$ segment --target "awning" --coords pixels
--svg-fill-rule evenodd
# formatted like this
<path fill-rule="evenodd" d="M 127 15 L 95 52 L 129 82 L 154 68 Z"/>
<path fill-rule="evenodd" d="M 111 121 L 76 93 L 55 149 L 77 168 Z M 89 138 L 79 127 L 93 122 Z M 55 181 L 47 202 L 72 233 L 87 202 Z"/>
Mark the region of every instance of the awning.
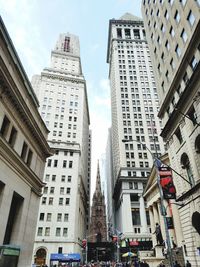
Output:
<path fill-rule="evenodd" d="M 81 260 L 80 254 L 76 253 L 64 254 L 58 253 L 54 253 L 50 255 L 50 261 L 56 261 L 69 262 L 69 261 L 73 262 L 77 262 Z"/>

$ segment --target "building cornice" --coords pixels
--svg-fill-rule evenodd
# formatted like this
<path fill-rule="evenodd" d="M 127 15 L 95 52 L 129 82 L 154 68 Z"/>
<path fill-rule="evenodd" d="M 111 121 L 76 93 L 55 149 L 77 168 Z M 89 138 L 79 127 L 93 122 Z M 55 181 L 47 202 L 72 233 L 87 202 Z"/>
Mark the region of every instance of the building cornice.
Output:
<path fill-rule="evenodd" d="M 85 81 L 84 76 L 80 76 L 80 78 L 76 77 L 70 77 L 65 74 L 66 75 L 62 75 L 59 73 L 58 72 L 50 73 L 43 71 L 41 74 L 42 77 L 45 77 L 50 78 L 54 80 L 57 79 L 61 81 L 69 82 L 78 84 L 80 83 L 84 85 L 84 89 L 86 101 L 87 112 L 88 118 L 88 123 L 90 126 L 90 117 L 89 112 L 88 99 L 87 95 L 86 80 Z M 52 70 L 54 69 L 47 68 L 45 70 Z"/>
<path fill-rule="evenodd" d="M 112 24 L 131 24 L 140 25 L 142 26 L 144 24 L 142 20 L 141 21 L 137 20 L 122 20 L 112 19 L 110 20 L 109 21 L 109 28 L 108 32 L 107 53 L 107 58 L 106 62 L 109 63 L 109 59 L 110 49 L 111 45 L 110 44 L 111 40 L 114 40 L 112 39 L 111 38 L 111 32 L 112 28 Z M 131 41 L 131 39 L 118 39 L 121 40 Z M 117 38 L 116 40 L 118 40 Z"/>
<path fill-rule="evenodd" d="M 15 85 L 12 80 L 5 80 L 5 76 L 1 72 L 2 70 L 0 69 L 0 98 L 2 103 L 6 106 L 7 110 L 9 110 L 13 117 L 13 120 L 18 121 L 18 125 L 23 128 L 26 126 L 29 131 L 29 134 L 33 137 L 32 141 L 33 140 L 38 144 L 38 148 L 37 149 L 39 154 L 43 154 L 44 158 L 48 157 L 52 155 L 52 152 L 43 133 L 38 125 L 42 124 L 42 128 L 44 126 L 44 122 L 43 122 L 38 110 L 36 110 L 37 116 L 38 114 L 38 120 L 40 121 L 36 121 L 36 120 L 32 113 L 30 108 L 25 102 L 19 91 L 15 86 Z M 48 131 L 45 125 L 45 129 L 46 135 Z M 33 147 L 35 147 L 33 141 L 32 143 Z M 31 143 L 31 139 L 29 139 L 30 144 Z"/>

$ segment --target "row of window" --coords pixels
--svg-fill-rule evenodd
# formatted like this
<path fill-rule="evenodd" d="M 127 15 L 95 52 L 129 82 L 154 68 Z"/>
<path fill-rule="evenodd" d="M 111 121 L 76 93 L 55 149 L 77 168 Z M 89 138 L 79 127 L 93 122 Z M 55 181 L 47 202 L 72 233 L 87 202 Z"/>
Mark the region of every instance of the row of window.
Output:
<path fill-rule="evenodd" d="M 47 193 L 51 194 L 54 194 L 55 192 L 55 187 L 44 187 L 43 192 L 43 194 L 49 194 Z M 71 188 L 70 187 L 64 188 L 65 187 L 60 187 L 60 194 L 70 194 L 71 190 Z"/>
<path fill-rule="evenodd" d="M 69 218 L 69 214 L 67 213 L 61 214 L 63 213 L 57 213 L 57 222 L 68 222 Z M 42 212 L 43 213 L 40 213 L 39 217 L 39 221 L 44 221 L 46 217 L 46 221 L 51 222 L 52 220 L 52 213 L 46 213 L 46 214 Z"/>
<path fill-rule="evenodd" d="M 61 175 L 61 182 L 67 182 L 65 181 L 70 182 L 71 182 L 72 178 L 72 176 L 70 175 L 67 176 L 67 181 L 66 179 L 66 175 Z M 46 174 L 45 177 L 45 182 L 49 182 L 50 180 L 50 174 Z M 52 182 L 56 182 L 56 177 L 57 179 L 56 175 L 51 175 L 51 180 Z"/>
<path fill-rule="evenodd" d="M 47 167 L 58 167 L 58 161 L 57 159 L 51 160 L 53 159 L 48 159 L 47 163 Z M 62 163 L 62 168 L 73 168 L 73 161 L 69 160 L 71 161 L 63 160 Z"/>
<path fill-rule="evenodd" d="M 53 205 L 54 202 L 54 198 L 52 197 L 46 198 L 48 197 L 42 197 L 42 201 L 41 204 L 44 205 L 48 204 L 49 205 Z M 65 202 L 65 205 L 69 205 L 70 203 L 70 198 L 64 198 L 66 199 L 62 198 L 59 198 L 58 203 L 60 205 L 64 205 Z"/>
<path fill-rule="evenodd" d="M 2 136 L 2 137 L 6 139 L 11 147 L 14 148 L 14 146 L 16 142 L 18 133 L 16 129 L 11 123 L 7 116 L 5 115 L 1 126 L 0 133 Z M 33 154 L 32 150 L 28 147 L 27 143 L 24 141 L 21 152 L 21 155 L 20 155 L 24 162 L 29 166 L 31 165 L 31 161 L 32 161 Z"/>
<path fill-rule="evenodd" d="M 50 227 L 38 227 L 37 234 L 37 236 L 50 236 Z M 65 228 L 57 227 L 55 232 L 55 236 L 60 236 L 67 237 L 68 235 L 68 228 L 64 227 Z"/>

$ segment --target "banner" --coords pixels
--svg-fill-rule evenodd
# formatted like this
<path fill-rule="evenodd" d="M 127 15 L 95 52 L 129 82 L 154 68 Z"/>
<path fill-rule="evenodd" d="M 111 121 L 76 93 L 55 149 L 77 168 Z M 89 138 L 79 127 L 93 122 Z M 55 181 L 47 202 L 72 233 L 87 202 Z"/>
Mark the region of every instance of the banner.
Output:
<path fill-rule="evenodd" d="M 160 184 L 162 188 L 163 194 L 163 198 L 166 199 L 176 199 L 176 191 L 175 187 L 173 183 L 172 172 L 170 168 L 171 167 L 165 166 L 161 166 L 158 168 L 159 172 L 160 180 Z"/>

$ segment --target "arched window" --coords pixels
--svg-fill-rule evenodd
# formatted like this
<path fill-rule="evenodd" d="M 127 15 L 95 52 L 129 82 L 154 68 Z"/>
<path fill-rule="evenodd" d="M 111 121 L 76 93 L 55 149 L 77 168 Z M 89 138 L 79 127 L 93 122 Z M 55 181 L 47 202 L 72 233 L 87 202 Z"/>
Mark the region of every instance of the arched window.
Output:
<path fill-rule="evenodd" d="M 195 142 L 195 151 L 198 153 L 200 153 L 200 134 L 199 134 L 196 139 Z"/>
<path fill-rule="evenodd" d="M 185 153 L 183 153 L 181 157 L 181 167 L 186 170 L 189 181 L 191 184 L 192 187 L 194 184 L 194 180 L 192 171 L 189 159 L 187 154 Z"/>

